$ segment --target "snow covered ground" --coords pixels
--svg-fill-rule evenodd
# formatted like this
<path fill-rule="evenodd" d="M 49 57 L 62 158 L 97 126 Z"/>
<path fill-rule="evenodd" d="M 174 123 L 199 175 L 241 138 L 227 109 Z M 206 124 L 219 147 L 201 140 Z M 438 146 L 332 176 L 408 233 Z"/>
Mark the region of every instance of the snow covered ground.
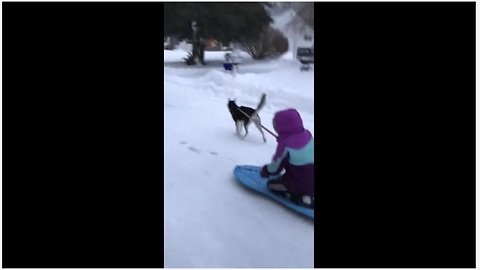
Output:
<path fill-rule="evenodd" d="M 242 140 L 235 133 L 235 127 L 227 108 L 228 99 L 237 98 L 237 104 L 256 107 L 263 92 L 267 94 L 267 104 L 260 113 L 263 125 L 272 130 L 272 118 L 276 111 L 292 107 L 301 113 L 306 128 L 314 133 L 314 77 L 313 72 L 300 72 L 300 63 L 287 58 L 269 61 L 254 61 L 246 57 L 235 74 L 223 70 L 223 52 L 205 52 L 206 65 L 187 66 L 181 61 L 188 53 L 180 49 L 172 51 L 164 51 L 164 147 L 165 172 L 164 179 L 164 267 L 230 268 L 235 267 L 274 267 L 314 267 L 314 223 L 271 200 L 244 188 L 233 176 L 234 165 L 263 165 L 271 161 L 276 145 L 275 139 L 266 132 L 267 144 L 263 143 L 261 135 L 252 125 L 246 139 Z"/>

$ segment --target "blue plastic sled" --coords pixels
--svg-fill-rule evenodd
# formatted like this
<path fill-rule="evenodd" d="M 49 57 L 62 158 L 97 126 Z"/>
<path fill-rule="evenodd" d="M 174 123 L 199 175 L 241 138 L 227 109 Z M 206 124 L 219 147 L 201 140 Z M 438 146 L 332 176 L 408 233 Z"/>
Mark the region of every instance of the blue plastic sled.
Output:
<path fill-rule="evenodd" d="M 260 177 L 260 173 L 261 167 L 257 166 L 245 165 L 240 166 L 236 166 L 234 170 L 234 174 L 238 181 L 247 187 L 271 198 L 282 204 L 287 207 L 303 215 L 313 219 L 314 217 L 314 210 L 306 208 L 296 204 L 281 196 L 277 194 L 272 192 L 267 188 L 266 184 L 268 180 L 276 178 L 275 176 L 269 178 L 269 179 Z"/>

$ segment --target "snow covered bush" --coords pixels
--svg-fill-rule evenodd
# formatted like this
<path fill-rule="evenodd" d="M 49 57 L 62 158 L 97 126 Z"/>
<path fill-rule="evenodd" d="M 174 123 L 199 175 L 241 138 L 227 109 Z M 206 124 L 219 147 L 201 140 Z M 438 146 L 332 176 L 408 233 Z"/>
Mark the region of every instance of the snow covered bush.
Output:
<path fill-rule="evenodd" d="M 244 40 L 239 43 L 241 48 L 244 50 L 254 59 L 274 58 L 280 56 L 284 53 L 288 51 L 288 40 L 283 34 L 283 33 L 276 29 L 271 27 L 264 30 L 257 38 L 253 39 Z"/>
<path fill-rule="evenodd" d="M 281 55 L 288 51 L 289 45 L 288 40 L 283 34 L 283 33 L 278 30 L 274 29 L 273 30 L 273 31 L 271 39 L 271 44 L 274 50 L 274 52 L 278 54 L 279 55 Z"/>

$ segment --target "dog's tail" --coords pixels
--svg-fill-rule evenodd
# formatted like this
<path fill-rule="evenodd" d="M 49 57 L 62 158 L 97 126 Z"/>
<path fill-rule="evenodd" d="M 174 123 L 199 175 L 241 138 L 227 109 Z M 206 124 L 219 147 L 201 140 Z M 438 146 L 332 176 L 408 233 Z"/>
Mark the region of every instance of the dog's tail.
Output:
<path fill-rule="evenodd" d="M 263 93 L 260 101 L 255 111 L 255 113 L 257 113 L 264 107 L 266 100 L 266 95 L 267 94 Z"/>

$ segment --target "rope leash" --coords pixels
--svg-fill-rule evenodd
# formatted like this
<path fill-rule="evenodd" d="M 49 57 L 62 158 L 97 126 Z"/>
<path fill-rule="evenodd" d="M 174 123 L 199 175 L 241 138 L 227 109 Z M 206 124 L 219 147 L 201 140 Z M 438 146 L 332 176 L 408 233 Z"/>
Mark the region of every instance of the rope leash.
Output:
<path fill-rule="evenodd" d="M 255 123 L 260 124 L 261 127 L 271 135 L 276 138 L 277 138 L 277 135 L 261 124 L 252 119 L 249 115 L 244 112 L 239 108 L 236 108 L 251 120 L 251 121 Z"/>

